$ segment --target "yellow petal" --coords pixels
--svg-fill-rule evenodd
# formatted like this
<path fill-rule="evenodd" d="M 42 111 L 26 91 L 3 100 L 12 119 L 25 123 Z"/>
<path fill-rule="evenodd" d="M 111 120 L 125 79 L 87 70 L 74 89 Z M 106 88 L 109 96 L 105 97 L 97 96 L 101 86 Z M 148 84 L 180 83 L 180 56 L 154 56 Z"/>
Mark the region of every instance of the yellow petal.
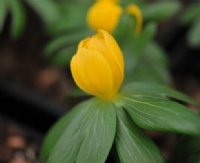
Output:
<path fill-rule="evenodd" d="M 122 53 L 118 45 L 112 36 L 106 32 L 102 30 L 98 30 L 98 33 L 92 37 L 84 40 L 79 44 L 79 48 L 83 48 L 83 47 L 91 50 L 95 50 L 99 52 L 106 60 L 110 67 L 112 71 L 114 80 L 113 89 L 113 90 L 118 91 L 121 85 L 124 78 L 124 63 Z"/>
<path fill-rule="evenodd" d="M 116 62 L 117 62 L 120 67 L 120 69 L 123 75 L 124 73 L 124 60 L 122 52 L 118 44 L 112 36 L 106 32 L 102 30 L 98 30 L 98 34 L 104 39 L 106 47 L 108 48 L 111 53 L 112 57 L 115 61 Z"/>
<path fill-rule="evenodd" d="M 131 4 L 129 5 L 128 6 L 126 9 L 126 12 L 130 15 L 134 16 L 136 19 L 136 29 L 135 33 L 137 34 L 141 32 L 143 23 L 143 19 L 141 10 L 140 9 L 137 5 L 133 4 Z"/>
<path fill-rule="evenodd" d="M 103 29 L 111 33 L 112 32 L 113 32 L 117 25 L 119 21 L 120 17 L 122 13 L 122 9 L 121 6 L 116 3 L 114 3 L 110 0 L 102 0 L 104 1 L 99 1 L 92 5 L 88 11 L 87 16 L 87 20 L 89 27 L 93 29 L 94 30 Z"/>
<path fill-rule="evenodd" d="M 99 97 L 105 99 L 111 99 L 117 94 L 122 83 L 124 78 L 124 62 L 123 58 L 122 53 L 117 43 L 111 35 L 107 32 L 103 30 L 99 30 L 97 34 L 91 37 L 89 37 L 81 41 L 79 44 L 77 52 L 74 56 L 71 61 L 71 67 L 72 75 L 77 85 L 83 90 L 88 93 Z"/>
<path fill-rule="evenodd" d="M 80 49 L 79 49 L 77 53 L 72 59 L 71 63 L 71 67 L 72 75 L 77 85 L 83 90 L 88 93 L 104 99 L 109 99 L 113 97 L 117 92 L 113 92 L 113 75 L 109 65 L 102 55 L 99 54 L 99 52 L 86 49 L 82 48 Z"/>

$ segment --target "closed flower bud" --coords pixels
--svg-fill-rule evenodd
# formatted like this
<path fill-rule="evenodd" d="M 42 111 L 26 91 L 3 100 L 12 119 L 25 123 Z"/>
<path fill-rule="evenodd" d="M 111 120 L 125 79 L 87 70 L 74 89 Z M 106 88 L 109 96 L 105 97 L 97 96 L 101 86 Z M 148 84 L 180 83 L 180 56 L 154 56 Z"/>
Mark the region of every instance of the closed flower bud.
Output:
<path fill-rule="evenodd" d="M 112 33 L 118 24 L 123 9 L 122 8 L 116 1 L 112 0 L 100 0 L 95 3 L 91 7 L 88 11 L 87 16 L 87 20 L 89 27 L 93 29 L 94 30 L 102 29 Z"/>
<path fill-rule="evenodd" d="M 84 39 L 80 42 L 76 53 L 73 57 L 71 61 L 71 69 L 72 75 L 77 85 L 84 91 L 90 94 L 98 97 L 104 99 L 111 99 L 116 96 L 119 90 L 124 78 L 124 61 L 122 53 L 117 43 L 113 37 L 107 32 L 103 30 L 98 30 L 97 34 L 89 38 Z"/>

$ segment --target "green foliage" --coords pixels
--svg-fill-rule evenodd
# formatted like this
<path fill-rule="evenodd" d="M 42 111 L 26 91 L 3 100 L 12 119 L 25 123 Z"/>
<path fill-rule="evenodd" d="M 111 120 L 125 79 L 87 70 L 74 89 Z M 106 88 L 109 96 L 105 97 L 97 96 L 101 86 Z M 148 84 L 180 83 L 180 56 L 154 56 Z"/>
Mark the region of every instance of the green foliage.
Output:
<path fill-rule="evenodd" d="M 124 109 L 118 109 L 117 112 L 117 131 L 115 141 L 116 146 L 117 150 L 120 160 L 121 163 L 137 163 L 139 162 L 144 163 L 155 162 L 160 163 L 164 163 L 164 161 L 158 149 L 152 141 L 137 127 L 129 117 L 123 110 Z"/>
<path fill-rule="evenodd" d="M 89 35 L 90 31 L 86 30 L 84 30 L 82 31 L 73 33 L 66 35 L 59 35 L 47 45 L 44 51 L 45 55 L 46 58 L 54 65 L 60 66 L 62 67 L 68 65 L 69 65 L 71 59 L 74 54 L 75 54 L 77 47 L 78 42 L 83 39 Z"/>
<path fill-rule="evenodd" d="M 114 34 L 114 35 L 118 42 L 123 52 L 125 60 L 125 75 L 126 75 L 125 79 L 125 83 L 129 82 L 130 81 L 147 81 L 163 83 L 169 83 L 170 81 L 170 77 L 168 71 L 168 66 L 167 68 L 168 63 L 166 55 L 159 45 L 154 42 L 153 39 L 155 35 L 156 31 L 156 24 L 154 23 L 149 23 L 146 25 L 141 33 L 137 35 L 134 35 L 135 23 L 134 19 L 133 18 L 125 14 L 123 14 L 121 20 Z M 130 33 L 131 30 L 131 35 Z"/>
<path fill-rule="evenodd" d="M 15 39 L 21 34 L 24 28 L 25 22 L 25 10 L 21 1 L 19 0 L 0 0 L 0 33 L 3 29 L 4 23 L 6 19 L 8 13 L 11 13 L 12 21 L 10 29 L 12 38 Z"/>
<path fill-rule="evenodd" d="M 188 134 L 200 134 L 200 120 L 199 116 L 193 113 L 181 105 L 171 101 L 159 97 L 139 95 L 131 95 L 133 96 L 124 97 L 124 104 L 127 111 L 135 122 L 136 124 L 142 128 L 150 130 L 173 132 Z"/>
<path fill-rule="evenodd" d="M 141 82 L 133 82 L 135 83 L 130 83 L 124 86 L 123 89 L 123 93 L 124 91 L 127 95 L 128 94 L 142 95 L 143 94 L 153 96 L 159 96 L 163 98 L 171 98 L 184 102 L 190 103 L 194 105 L 200 106 L 200 103 L 181 93 L 170 88 L 169 87 L 158 84 L 153 83 Z"/>
<path fill-rule="evenodd" d="M 58 9 L 58 3 L 54 0 L 25 0 L 28 5 L 39 15 L 46 24 L 51 25 L 56 21 L 61 18 L 61 14 L 59 10 Z"/>
<path fill-rule="evenodd" d="M 9 12 L 11 14 L 12 20 L 10 30 L 11 36 L 13 39 L 17 39 L 22 33 L 24 29 L 27 17 L 26 16 L 25 8 L 24 3 L 27 3 L 41 18 L 46 25 L 51 25 L 61 17 L 60 11 L 59 11 L 57 2 L 56 2 L 52 0 L 41 0 L 43 1 L 37 0 L 25 0 L 25 2 L 21 0 L 0 0 L 0 31 L 1 33 L 7 16 Z"/>
<path fill-rule="evenodd" d="M 200 19 L 198 20 L 196 20 L 193 24 L 188 33 L 188 40 L 190 45 L 194 47 L 198 47 L 200 44 L 200 36 L 199 38 L 200 34 Z"/>
<path fill-rule="evenodd" d="M 175 1 L 163 1 L 165 2 L 160 2 L 147 4 L 143 6 L 142 10 L 143 12 L 143 16 L 145 21 L 154 21 L 159 22 L 157 21 L 162 21 L 166 20 L 166 19 L 171 17 L 177 13 L 181 8 L 180 3 Z"/>
<path fill-rule="evenodd" d="M 86 28 L 86 15 L 88 7 L 88 3 L 84 4 L 68 2 L 65 2 L 57 4 L 59 8 L 58 8 L 62 17 L 61 17 L 55 21 L 53 25 L 47 27 L 48 31 L 55 36 L 62 34 L 69 34 L 73 32 L 74 33 L 83 31 L 88 28 Z"/>
<path fill-rule="evenodd" d="M 105 161 L 107 157 L 113 142 L 116 128 L 116 113 L 113 104 L 105 103 L 101 103 L 95 99 L 89 101 L 77 106 L 71 113 L 64 116 L 55 126 L 49 133 L 42 149 L 41 160 L 46 160 L 47 158 L 49 163 L 61 163 L 65 162 L 70 163 L 74 163 L 75 161 L 78 163 L 87 163 L 91 162 L 100 163 Z"/>
<path fill-rule="evenodd" d="M 18 0 L 10 0 L 7 2 L 9 2 L 12 18 L 13 18 L 11 28 L 11 34 L 14 39 L 15 39 L 22 33 L 25 23 L 25 12 L 23 7 L 22 6 L 21 2 Z"/>
<path fill-rule="evenodd" d="M 184 11 L 183 16 L 181 18 L 181 22 L 184 23 L 190 23 L 194 21 L 194 20 L 199 18 L 200 12 L 200 4 L 198 4 L 194 3 L 196 4 L 192 5 L 185 10 L 187 11 Z"/>
<path fill-rule="evenodd" d="M 40 160 L 46 160 L 48 157 L 54 146 L 61 135 L 64 129 L 65 129 L 78 113 L 79 113 L 79 115 L 85 114 L 87 108 L 90 103 L 88 101 L 83 103 L 82 103 L 77 106 L 70 112 L 64 116 L 50 129 L 49 133 L 46 138 L 43 144 L 41 151 L 42 151 L 40 155 Z"/>
<path fill-rule="evenodd" d="M 1 32 L 4 25 L 4 22 L 6 17 L 7 11 L 7 4 L 5 0 L 1 0 L 0 3 L 0 32 Z"/>
<path fill-rule="evenodd" d="M 186 10 L 181 18 L 181 23 L 186 24 L 190 24 L 191 26 L 189 30 L 187 38 L 188 38 L 188 42 L 191 47 L 196 47 L 200 46 L 200 36 L 199 38 L 200 32 L 200 3 L 198 3 L 193 5 L 192 5 Z"/>
<path fill-rule="evenodd" d="M 52 41 L 49 42 L 46 47 L 44 52 L 47 59 L 48 60 L 54 65 L 63 67 L 64 66 L 69 65 L 72 56 L 75 54 L 78 42 L 86 37 L 92 33 L 92 32 L 86 25 L 86 13 L 88 8 L 89 2 L 81 4 L 76 2 L 71 3 L 73 2 L 67 3 L 68 2 L 64 2 L 59 4 L 59 9 L 61 13 L 62 17 L 49 26 L 47 26 L 47 28 L 49 32 L 52 37 Z"/>
<path fill-rule="evenodd" d="M 114 142 L 118 156 L 120 163 L 151 162 L 163 163 L 164 161 L 159 151 L 155 145 L 139 128 L 143 128 L 149 130 L 154 130 L 168 132 L 184 133 L 190 135 L 200 135 L 200 117 L 180 104 L 168 99 L 170 97 L 195 104 L 199 104 L 194 101 L 185 95 L 164 86 L 158 85 L 156 84 L 136 83 L 134 84 L 129 84 L 122 89 L 121 94 L 112 101 L 105 101 L 95 98 L 80 104 L 76 107 L 68 114 L 66 115 L 51 129 L 46 138 L 41 153 L 41 161 L 47 161 L 48 163 L 52 163 L 56 162 L 61 163 L 65 162 L 72 163 L 76 162 L 87 163 L 104 163 Z"/>
<path fill-rule="evenodd" d="M 168 70 L 168 61 L 165 53 L 153 40 L 152 42 L 148 44 L 144 50 L 143 54 L 139 61 L 138 60 L 137 66 L 131 73 L 131 75 L 129 75 L 129 80 L 140 81 L 147 81 L 159 83 L 170 83 L 170 76 Z"/>
<path fill-rule="evenodd" d="M 178 92 L 172 90 L 166 87 L 155 84 L 136 83 L 128 85 L 122 90 L 122 94 L 124 94 L 124 104 L 127 111 L 130 115 L 136 124 L 142 128 L 152 130 L 164 131 L 181 133 L 190 134 L 200 134 L 200 117 L 190 111 L 183 106 L 167 99 L 167 97 L 172 97 L 184 101 L 195 103 L 195 102 L 186 96 Z"/>

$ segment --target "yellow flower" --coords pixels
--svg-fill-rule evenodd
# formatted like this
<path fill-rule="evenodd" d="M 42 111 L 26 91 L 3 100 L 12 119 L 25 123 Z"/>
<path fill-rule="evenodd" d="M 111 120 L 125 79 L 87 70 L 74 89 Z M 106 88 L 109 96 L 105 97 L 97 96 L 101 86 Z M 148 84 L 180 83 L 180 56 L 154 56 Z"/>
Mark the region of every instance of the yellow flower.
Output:
<path fill-rule="evenodd" d="M 120 0 L 97 0 L 89 9 L 87 15 L 87 22 L 89 27 L 94 30 L 102 29 L 107 31 L 111 33 L 115 30 L 119 22 L 121 16 L 123 12 L 123 8 L 120 6 L 119 1 Z M 135 32 L 136 34 L 141 32 L 143 22 L 142 13 L 139 7 L 135 4 L 130 4 L 125 10 L 125 12 L 129 15 L 134 16 L 136 19 L 136 27 Z"/>
<path fill-rule="evenodd" d="M 142 28 L 143 20 L 142 13 L 140 9 L 137 5 L 133 4 L 130 4 L 126 9 L 127 14 L 134 16 L 136 19 L 136 28 L 135 32 L 136 34 L 141 32 Z"/>
<path fill-rule="evenodd" d="M 113 0 L 100 0 L 95 3 L 91 7 L 88 11 L 87 16 L 87 20 L 89 27 L 93 29 L 94 30 L 102 29 L 107 31 L 111 33 L 112 32 L 113 32 L 116 27 L 118 23 L 123 10 L 119 4 Z"/>
<path fill-rule="evenodd" d="M 117 43 L 113 37 L 107 32 L 103 30 L 98 30 L 97 34 L 91 37 L 85 39 L 80 42 L 76 53 L 73 57 L 70 64 L 72 75 L 77 85 L 84 91 L 90 94 L 98 97 L 104 99 L 111 99 L 116 96 L 119 90 L 124 78 L 124 61 L 122 53 Z"/>

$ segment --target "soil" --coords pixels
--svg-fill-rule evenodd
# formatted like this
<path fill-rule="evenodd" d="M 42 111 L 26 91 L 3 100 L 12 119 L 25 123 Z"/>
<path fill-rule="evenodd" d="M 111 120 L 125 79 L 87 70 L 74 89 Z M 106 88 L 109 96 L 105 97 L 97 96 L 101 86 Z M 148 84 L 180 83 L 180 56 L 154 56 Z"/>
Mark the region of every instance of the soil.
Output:
<path fill-rule="evenodd" d="M 4 117 L 0 117 L 0 163 L 38 163 L 37 158 L 38 158 L 39 148 L 41 143 L 42 137 L 43 136 L 39 134 L 31 129 L 16 124 L 16 122 L 12 122 L 12 121 Z"/>

